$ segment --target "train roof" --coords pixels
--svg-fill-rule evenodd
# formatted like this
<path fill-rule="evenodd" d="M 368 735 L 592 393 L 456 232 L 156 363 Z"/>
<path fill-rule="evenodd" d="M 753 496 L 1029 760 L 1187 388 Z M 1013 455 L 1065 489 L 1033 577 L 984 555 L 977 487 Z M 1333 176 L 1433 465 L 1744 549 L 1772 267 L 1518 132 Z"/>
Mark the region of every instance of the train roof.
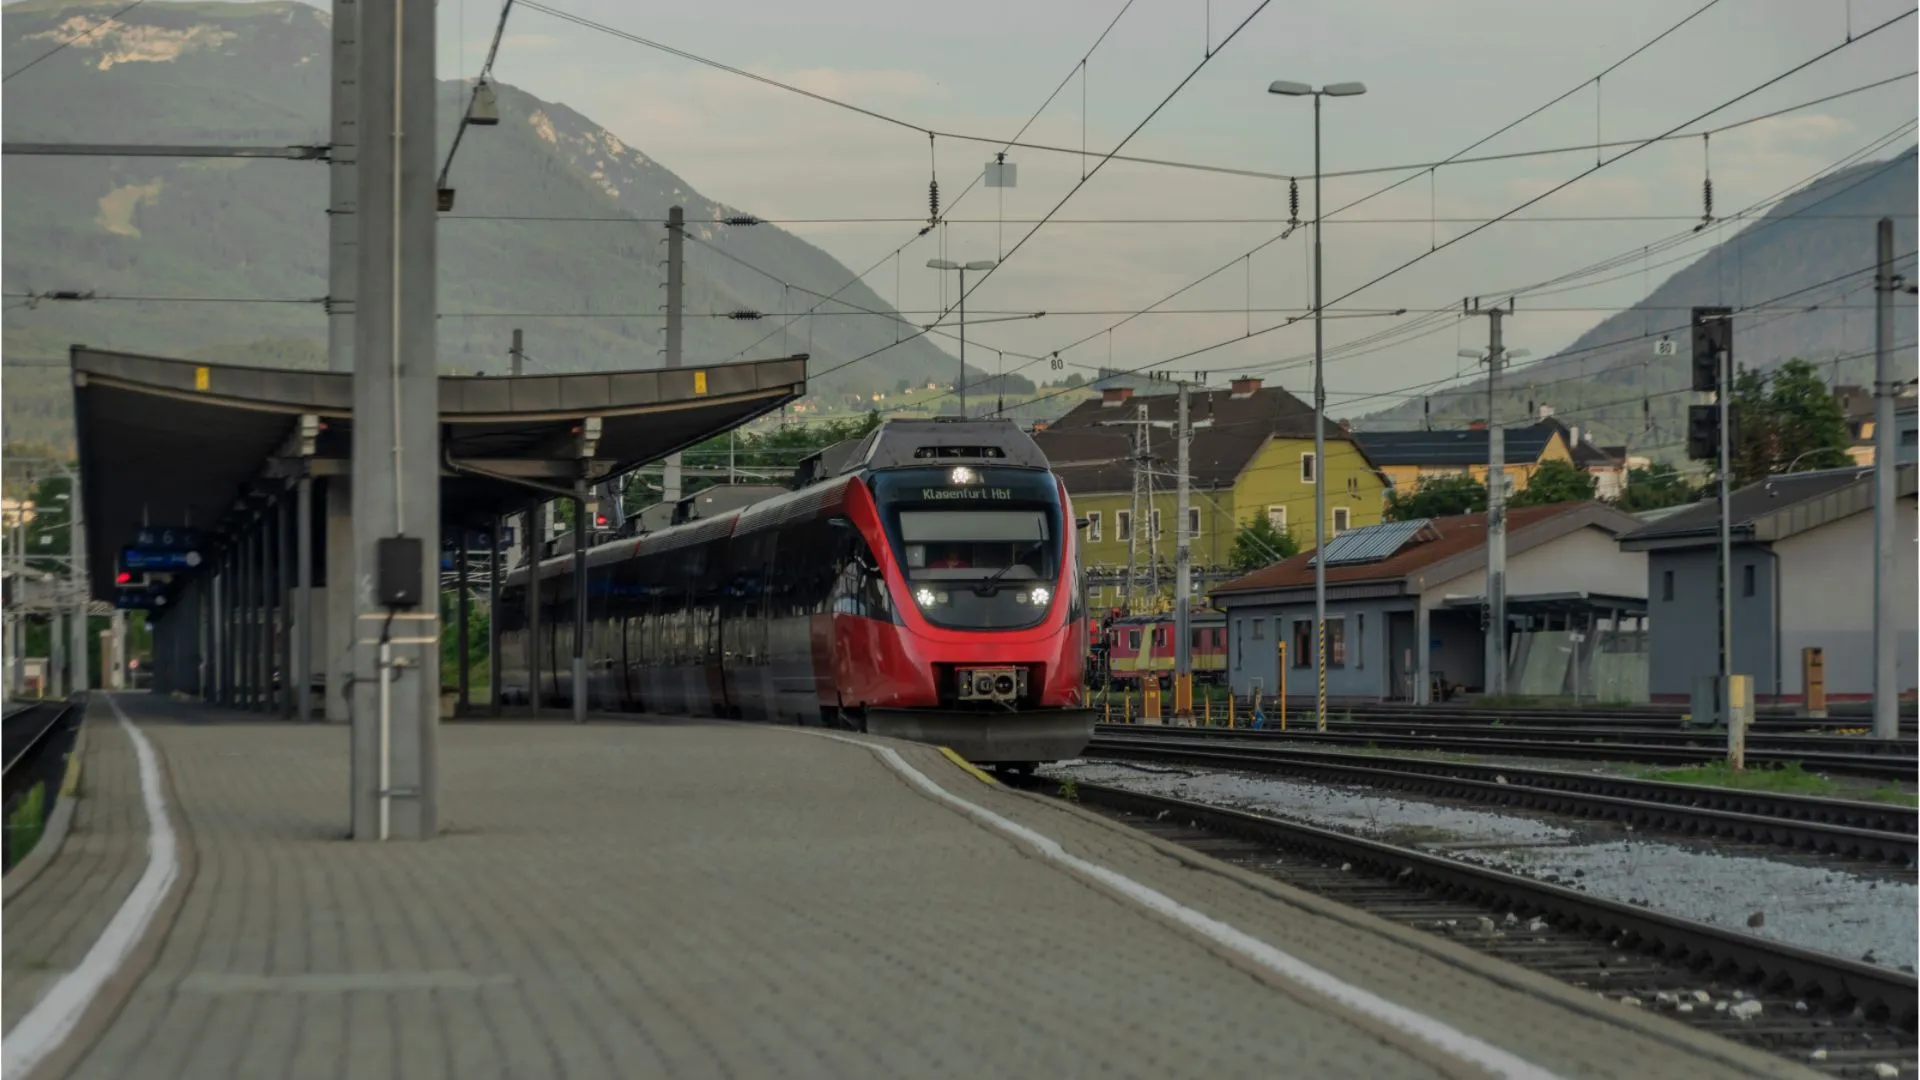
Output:
<path fill-rule="evenodd" d="M 1049 461 L 1029 434 L 1009 419 L 941 418 L 885 420 L 869 434 L 824 448 L 801 462 L 797 483 L 803 487 L 819 481 L 864 470 L 912 467 L 933 464 L 977 464 L 1048 470 Z"/>

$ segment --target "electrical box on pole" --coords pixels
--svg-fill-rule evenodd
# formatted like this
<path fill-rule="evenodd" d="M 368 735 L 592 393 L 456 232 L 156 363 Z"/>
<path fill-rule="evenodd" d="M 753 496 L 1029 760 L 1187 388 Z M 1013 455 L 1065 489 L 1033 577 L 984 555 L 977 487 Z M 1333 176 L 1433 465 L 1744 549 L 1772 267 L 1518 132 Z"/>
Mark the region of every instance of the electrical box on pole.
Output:
<path fill-rule="evenodd" d="M 1713 392 L 1719 389 L 1721 355 L 1733 352 L 1732 313 L 1731 308 L 1718 306 L 1703 306 L 1692 308 L 1692 390 L 1699 392 Z"/>

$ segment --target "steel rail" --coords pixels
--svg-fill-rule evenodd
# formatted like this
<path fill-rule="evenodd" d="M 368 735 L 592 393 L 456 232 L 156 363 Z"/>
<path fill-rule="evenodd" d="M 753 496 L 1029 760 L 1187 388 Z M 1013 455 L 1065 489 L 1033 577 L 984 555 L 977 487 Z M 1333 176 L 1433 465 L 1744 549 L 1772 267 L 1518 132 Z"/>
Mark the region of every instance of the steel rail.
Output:
<path fill-rule="evenodd" d="M 1870 1020 L 1886 1023 L 1911 1034 L 1916 1026 L 1916 999 L 1920 994 L 1913 975 L 1631 905 L 1485 867 L 1291 821 L 1174 798 L 1136 793 L 1076 780 L 1072 788 L 1078 801 L 1153 818 L 1172 816 L 1197 828 L 1332 857 L 1390 880 L 1525 917 L 1538 916 L 1557 929 L 1607 941 L 1616 947 L 1653 955 L 1677 967 L 1801 999 L 1814 1008 L 1835 1014 L 1858 1009 Z"/>
<path fill-rule="evenodd" d="M 1198 748 L 1189 743 L 1141 738 L 1097 737 L 1087 754 L 1290 774 L 1626 823 L 1643 830 L 1722 838 L 1905 866 L 1920 864 L 1920 817 L 1915 808 L 1561 772 L 1399 758 L 1386 759 L 1262 748 Z"/>

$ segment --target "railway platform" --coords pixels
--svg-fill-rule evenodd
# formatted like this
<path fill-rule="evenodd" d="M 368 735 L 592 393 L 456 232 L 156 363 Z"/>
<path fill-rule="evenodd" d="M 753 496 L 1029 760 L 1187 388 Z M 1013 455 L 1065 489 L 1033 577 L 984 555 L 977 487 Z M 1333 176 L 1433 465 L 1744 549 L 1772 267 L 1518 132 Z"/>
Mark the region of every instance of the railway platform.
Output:
<path fill-rule="evenodd" d="M 948 1077 L 1792 1077 L 1811 1072 L 1164 844 L 1064 803 L 1002 788 L 929 747 L 763 726 L 671 720 L 450 724 L 440 730 L 443 835 L 427 843 L 347 841 L 348 731 L 340 725 L 265 722 L 143 695 L 94 696 L 74 827 L 34 879 L 8 891 L 4 915 L 5 1079 L 68 1077 Z"/>

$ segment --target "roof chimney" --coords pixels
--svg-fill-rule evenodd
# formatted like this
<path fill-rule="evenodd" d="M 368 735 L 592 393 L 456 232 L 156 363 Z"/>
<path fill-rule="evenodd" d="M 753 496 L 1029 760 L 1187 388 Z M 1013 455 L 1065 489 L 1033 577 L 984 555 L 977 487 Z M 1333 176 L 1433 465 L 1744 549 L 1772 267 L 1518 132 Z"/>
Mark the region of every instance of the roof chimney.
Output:
<path fill-rule="evenodd" d="M 1048 422 L 1044 420 L 1039 420 L 1034 422 L 1032 430 L 1034 433 L 1045 432 L 1048 428 Z"/>
<path fill-rule="evenodd" d="M 1242 398 L 1249 397 L 1260 389 L 1262 385 L 1262 379 L 1256 377 L 1244 376 L 1231 381 L 1231 398 Z"/>
<path fill-rule="evenodd" d="M 1471 420 L 1468 425 L 1469 430 L 1479 431 L 1488 429 L 1486 420 Z"/>
<path fill-rule="evenodd" d="M 1338 421 L 1338 428 L 1344 433 L 1351 433 L 1351 421 L 1347 419 L 1342 419 Z"/>
<path fill-rule="evenodd" d="M 1128 401 L 1133 394 L 1133 388 L 1122 386 L 1105 388 L 1102 392 L 1102 407 L 1113 407 L 1121 405 Z"/>
<path fill-rule="evenodd" d="M 1549 404 L 1540 404 L 1538 407 L 1538 419 L 1545 419 L 1554 415 L 1554 408 Z"/>

